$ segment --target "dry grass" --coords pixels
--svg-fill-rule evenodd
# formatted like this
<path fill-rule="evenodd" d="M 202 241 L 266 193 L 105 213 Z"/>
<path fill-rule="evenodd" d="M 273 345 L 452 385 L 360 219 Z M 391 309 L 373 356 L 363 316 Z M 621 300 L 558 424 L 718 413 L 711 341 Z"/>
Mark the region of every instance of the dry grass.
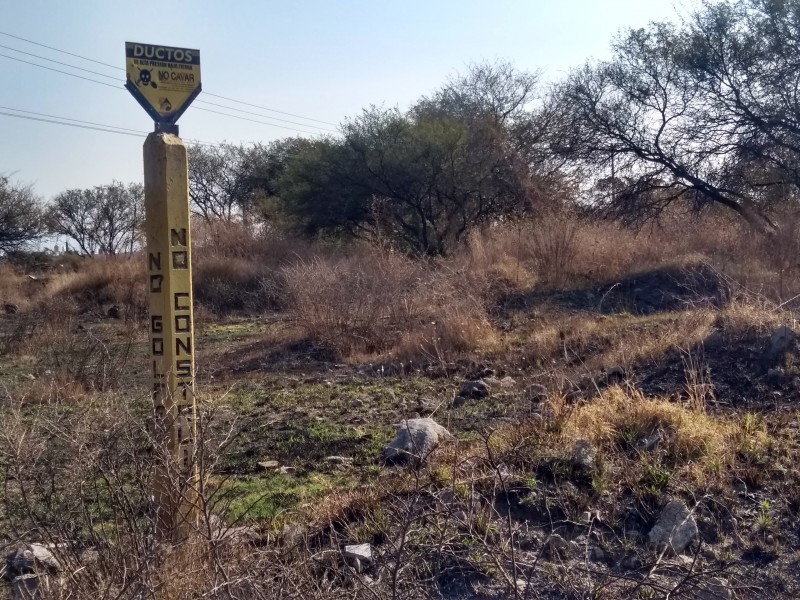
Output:
<path fill-rule="evenodd" d="M 449 278 L 431 265 L 414 261 L 398 254 L 362 249 L 359 253 L 347 258 L 327 260 L 318 257 L 310 261 L 302 261 L 283 270 L 291 297 L 291 311 L 308 336 L 326 343 L 342 357 L 361 357 L 385 353 L 406 360 L 444 360 L 453 353 L 471 349 L 494 342 L 495 336 L 482 303 L 461 286 L 455 277 Z"/>
<path fill-rule="evenodd" d="M 647 399 L 639 390 L 616 387 L 610 388 L 590 403 L 579 407 L 570 415 L 565 424 L 564 432 L 571 439 L 587 438 L 609 455 L 632 449 L 646 437 L 660 432 L 664 440 L 662 450 L 674 465 L 684 465 L 696 462 L 702 465 L 720 461 L 730 465 L 734 461 L 739 429 L 733 424 L 709 415 L 705 411 L 662 399 Z"/>

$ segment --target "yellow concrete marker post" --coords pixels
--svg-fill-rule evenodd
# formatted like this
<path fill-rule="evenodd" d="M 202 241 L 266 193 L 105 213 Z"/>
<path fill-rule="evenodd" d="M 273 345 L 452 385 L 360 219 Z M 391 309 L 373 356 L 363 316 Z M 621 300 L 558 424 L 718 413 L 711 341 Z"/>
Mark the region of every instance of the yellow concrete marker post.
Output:
<path fill-rule="evenodd" d="M 126 87 L 155 122 L 155 132 L 148 136 L 144 145 L 145 219 L 147 249 L 152 394 L 156 430 L 164 455 L 157 453 L 153 495 L 157 511 L 157 533 L 160 539 L 178 541 L 186 538 L 196 525 L 200 498 L 196 446 L 196 408 L 194 394 L 194 357 L 190 222 L 187 151 L 178 134 L 177 120 L 201 90 L 199 50 L 127 42 L 126 47 Z"/>
<path fill-rule="evenodd" d="M 165 537 L 183 537 L 196 518 L 197 492 L 197 468 L 195 460 L 196 410 L 194 399 L 194 360 L 190 222 L 186 148 L 178 136 L 166 133 L 151 133 L 144 144 L 145 200 L 151 352 L 153 387 L 152 393 L 156 418 L 156 429 L 165 435 L 168 452 L 165 463 L 157 466 L 154 485 L 154 497 L 158 512 L 158 524 Z"/>

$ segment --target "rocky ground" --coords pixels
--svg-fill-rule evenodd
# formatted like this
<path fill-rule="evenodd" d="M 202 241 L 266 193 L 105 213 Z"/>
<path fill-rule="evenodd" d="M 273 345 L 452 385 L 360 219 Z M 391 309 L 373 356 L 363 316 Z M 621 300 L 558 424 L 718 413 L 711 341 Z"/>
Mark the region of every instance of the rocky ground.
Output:
<path fill-rule="evenodd" d="M 4 348 L 0 369 L 6 392 L 0 461 L 5 483 L 0 514 L 0 540 L 8 554 L 3 575 L 18 598 L 35 586 L 42 597 L 105 588 L 115 597 L 198 597 L 219 586 L 237 589 L 232 597 L 659 598 L 800 598 L 800 411 L 800 358 L 793 307 L 766 305 L 706 266 L 646 273 L 611 284 L 567 291 L 507 294 L 490 313 L 500 341 L 461 354 L 401 362 L 385 356 L 343 361 L 323 343 L 297 333 L 281 314 L 206 319 L 198 325 L 197 364 L 209 499 L 194 554 L 157 544 L 148 537 L 148 442 L 130 420 L 146 423 L 146 339 L 138 323 L 102 303 L 66 324 L 68 336 L 57 337 L 29 312 L 8 310 L 0 322 Z M 121 566 L 151 565 L 149 576 L 120 578 Z M 204 564 L 178 586 L 174 573 Z M 23 342 L 40 334 L 43 342 L 35 349 Z"/>

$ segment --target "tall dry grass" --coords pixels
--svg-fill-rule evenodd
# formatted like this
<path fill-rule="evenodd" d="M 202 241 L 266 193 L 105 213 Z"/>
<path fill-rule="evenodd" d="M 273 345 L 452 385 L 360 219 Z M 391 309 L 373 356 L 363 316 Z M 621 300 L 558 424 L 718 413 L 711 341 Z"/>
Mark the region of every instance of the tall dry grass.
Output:
<path fill-rule="evenodd" d="M 402 360 L 442 360 L 453 353 L 473 348 L 480 344 L 493 341 L 494 333 L 480 299 L 459 284 L 457 274 L 442 269 L 431 263 L 415 261 L 402 255 L 361 246 L 352 256 L 329 259 L 318 257 L 286 267 L 283 271 L 291 300 L 291 312 L 306 334 L 327 344 L 342 357 L 388 354 Z"/>

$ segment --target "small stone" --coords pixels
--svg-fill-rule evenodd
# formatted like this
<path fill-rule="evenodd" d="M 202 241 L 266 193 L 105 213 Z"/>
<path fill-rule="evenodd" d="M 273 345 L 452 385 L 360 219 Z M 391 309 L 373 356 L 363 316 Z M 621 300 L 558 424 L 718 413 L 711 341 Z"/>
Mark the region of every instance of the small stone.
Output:
<path fill-rule="evenodd" d="M 695 592 L 695 597 L 699 600 L 732 600 L 733 593 L 727 581 L 717 577 L 712 577 L 705 580 L 699 579 L 697 588 Z"/>
<path fill-rule="evenodd" d="M 768 366 L 773 366 L 781 362 L 785 354 L 795 349 L 797 342 L 797 336 L 791 328 L 785 325 L 781 325 L 771 336 L 766 350 L 763 357 L 764 363 Z"/>
<path fill-rule="evenodd" d="M 452 408 L 457 408 L 461 406 L 466 402 L 466 398 L 464 396 L 458 395 L 459 396 L 455 396 L 451 404 Z"/>
<path fill-rule="evenodd" d="M 279 472 L 283 475 L 291 475 L 295 474 L 297 470 L 296 467 L 290 466 L 282 466 L 279 468 Z"/>
<path fill-rule="evenodd" d="M 585 470 L 589 470 L 594 467 L 595 459 L 595 450 L 592 444 L 588 440 L 580 439 L 575 442 L 572 453 L 571 460 L 572 464 L 577 468 Z"/>
<path fill-rule="evenodd" d="M 107 316 L 114 319 L 122 319 L 122 310 L 120 306 L 114 305 L 109 308 L 107 312 Z"/>
<path fill-rule="evenodd" d="M 605 379 L 608 384 L 616 383 L 620 382 L 624 380 L 626 376 L 625 369 L 616 365 L 615 367 L 609 368 L 605 373 Z"/>
<path fill-rule="evenodd" d="M 670 548 L 675 554 L 679 554 L 698 536 L 698 528 L 695 520 L 688 508 L 683 502 L 675 500 L 668 503 L 664 508 L 657 523 L 648 534 L 649 542 L 657 548 Z"/>
<path fill-rule="evenodd" d="M 778 385 L 784 382 L 786 376 L 785 372 L 782 368 L 778 367 L 779 368 L 771 368 L 768 370 L 766 378 L 768 382 L 775 385 Z"/>
<path fill-rule="evenodd" d="M 364 405 L 363 401 L 360 399 L 357 398 L 352 401 L 352 407 L 355 408 L 360 408 Z"/>
<path fill-rule="evenodd" d="M 537 404 L 546 401 L 548 397 L 548 390 L 544 385 L 538 384 L 531 384 L 526 388 L 525 395 L 527 400 L 533 404 Z"/>
<path fill-rule="evenodd" d="M 590 559 L 595 562 L 601 562 L 605 561 L 606 556 L 604 552 L 601 547 L 597 546 L 593 546 L 590 555 Z"/>
<path fill-rule="evenodd" d="M 448 430 L 437 423 L 432 418 L 406 419 L 397 428 L 397 436 L 383 451 L 382 455 L 385 462 L 394 463 L 412 460 L 418 465 L 423 464 L 432 453 L 441 441 L 452 437 Z"/>
<path fill-rule="evenodd" d="M 331 464 L 342 465 L 349 465 L 353 463 L 353 457 L 335 456 L 329 456 L 324 459 L 324 461 Z"/>
<path fill-rule="evenodd" d="M 629 554 L 624 557 L 620 562 L 620 567 L 625 570 L 631 571 L 640 569 L 642 566 L 642 562 L 640 558 L 635 554 Z"/>
<path fill-rule="evenodd" d="M 14 314 L 18 312 L 19 308 L 16 304 L 10 303 L 5 303 L 4 306 L 4 310 L 6 314 Z"/>
<path fill-rule="evenodd" d="M 40 585 L 40 577 L 36 574 L 24 574 L 14 578 L 11 583 L 11 600 L 29 600 L 41 598 Z"/>
<path fill-rule="evenodd" d="M 344 546 L 344 555 L 346 558 L 353 559 L 369 564 L 373 561 L 371 545 L 367 543 L 362 544 Z"/>
<path fill-rule="evenodd" d="M 505 389 L 514 387 L 516 385 L 516 381 L 510 376 L 504 376 L 499 382 L 500 387 Z"/>
<path fill-rule="evenodd" d="M 657 431 L 641 439 L 637 444 L 638 449 L 642 451 L 651 451 L 656 447 L 662 442 L 663 438 L 661 431 Z"/>
<path fill-rule="evenodd" d="M 279 461 L 275 460 L 269 460 L 265 461 L 261 461 L 257 463 L 258 467 L 263 470 L 266 471 L 278 469 L 280 465 Z"/>
<path fill-rule="evenodd" d="M 481 399 L 487 397 L 489 394 L 490 389 L 486 382 L 480 379 L 468 381 L 462 388 L 458 395 L 468 399 Z"/>
<path fill-rule="evenodd" d="M 35 543 L 21 545 L 13 552 L 6 557 L 6 565 L 9 576 L 15 576 L 41 572 L 45 572 L 53 574 L 60 570 L 60 564 L 48 548 L 41 544 Z"/>
<path fill-rule="evenodd" d="M 296 523 L 287 523 L 283 526 L 282 533 L 283 540 L 289 545 L 293 546 L 297 545 L 304 541 L 307 530 L 303 525 Z"/>
<path fill-rule="evenodd" d="M 574 550 L 573 545 L 566 541 L 563 537 L 558 534 L 551 534 L 545 542 L 545 550 L 550 558 L 555 558 L 559 557 L 563 558 L 569 555 Z"/>

